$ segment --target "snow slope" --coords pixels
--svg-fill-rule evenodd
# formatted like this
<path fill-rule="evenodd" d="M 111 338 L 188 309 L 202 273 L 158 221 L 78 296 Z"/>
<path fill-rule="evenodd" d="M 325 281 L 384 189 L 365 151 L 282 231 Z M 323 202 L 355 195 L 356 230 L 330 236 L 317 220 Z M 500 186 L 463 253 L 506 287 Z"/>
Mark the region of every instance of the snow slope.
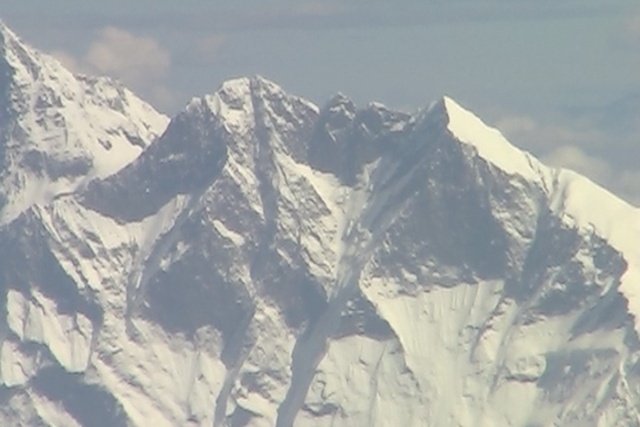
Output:
<path fill-rule="evenodd" d="M 640 209 L 633 207 L 610 192 L 595 184 L 587 178 L 569 170 L 552 170 L 545 167 L 528 153 L 519 150 L 512 145 L 495 129 L 488 127 L 472 114 L 462 108 L 449 98 L 445 97 L 442 101 L 450 118 L 448 128 L 457 139 L 475 147 L 480 155 L 508 174 L 515 174 L 537 183 L 548 191 L 552 211 L 570 225 L 584 232 L 593 232 L 603 238 L 614 248 L 623 254 L 628 264 L 627 270 L 621 279 L 621 291 L 625 294 L 631 313 L 637 317 L 640 312 L 640 296 L 635 288 L 640 281 L 640 273 L 637 268 L 640 264 Z M 636 323 L 636 331 L 640 333 L 640 318 Z"/>
<path fill-rule="evenodd" d="M 574 172 L 547 168 L 447 97 L 412 115 L 393 111 L 375 102 L 362 109 L 340 94 L 320 108 L 257 76 L 226 81 L 215 94 L 193 99 L 153 144 L 113 174 L 86 173 L 90 182 L 69 193 L 31 203 L 0 227 L 0 264 L 3 308 L 0 355 L 0 421 L 3 425 L 170 426 L 419 426 L 428 425 L 489 426 L 640 426 L 640 342 L 637 336 L 639 211 Z"/>
<path fill-rule="evenodd" d="M 0 151 L 2 192 L 0 196 L 0 223 L 7 223 L 33 204 L 49 201 L 57 194 L 68 192 L 96 177 L 104 177 L 114 173 L 133 160 L 165 129 L 168 119 L 112 79 L 73 75 L 53 58 L 38 52 L 24 43 L 0 21 L 0 103 L 2 107 L 0 114 Z"/>

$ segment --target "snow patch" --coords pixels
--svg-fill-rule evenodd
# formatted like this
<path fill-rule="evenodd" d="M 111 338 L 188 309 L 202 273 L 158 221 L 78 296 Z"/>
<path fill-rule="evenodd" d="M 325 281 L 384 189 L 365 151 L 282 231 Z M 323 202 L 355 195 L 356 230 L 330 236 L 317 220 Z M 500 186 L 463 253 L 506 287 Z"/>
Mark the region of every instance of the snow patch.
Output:
<path fill-rule="evenodd" d="M 39 343 L 47 346 L 57 361 L 69 372 L 83 372 L 87 367 L 91 351 L 91 344 L 93 332 L 93 325 L 87 317 L 80 313 L 70 315 L 59 312 L 55 303 L 36 290 L 32 290 L 30 298 L 26 298 L 21 292 L 10 289 L 7 294 L 7 322 L 10 330 L 22 341 Z"/>

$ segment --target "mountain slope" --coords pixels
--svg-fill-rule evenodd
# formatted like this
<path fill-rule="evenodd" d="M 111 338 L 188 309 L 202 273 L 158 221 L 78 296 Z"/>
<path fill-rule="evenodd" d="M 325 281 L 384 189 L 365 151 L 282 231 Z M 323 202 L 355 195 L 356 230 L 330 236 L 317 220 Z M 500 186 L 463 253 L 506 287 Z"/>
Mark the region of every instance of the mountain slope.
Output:
<path fill-rule="evenodd" d="M 447 97 L 414 115 L 394 112 L 377 103 L 359 109 L 343 95 L 336 96 L 321 109 L 260 77 L 229 80 L 214 94 L 194 99 L 153 144 L 118 172 L 91 181 L 86 187 L 30 206 L 0 229 L 0 265 L 4 313 L 0 354 L 0 421 L 8 425 L 208 425 L 221 426 L 574 425 L 640 425 L 640 345 L 636 330 L 638 253 L 640 212 L 573 172 L 546 168 Z"/>
<path fill-rule="evenodd" d="M 109 79 L 73 75 L 54 59 L 36 51 L 24 43 L 0 22 L 0 157 L 1 167 L 0 222 L 6 224 L 34 203 L 50 201 L 57 194 L 71 191 L 95 177 L 105 177 L 117 171 L 130 162 L 165 129 L 168 119 L 116 82 Z"/>

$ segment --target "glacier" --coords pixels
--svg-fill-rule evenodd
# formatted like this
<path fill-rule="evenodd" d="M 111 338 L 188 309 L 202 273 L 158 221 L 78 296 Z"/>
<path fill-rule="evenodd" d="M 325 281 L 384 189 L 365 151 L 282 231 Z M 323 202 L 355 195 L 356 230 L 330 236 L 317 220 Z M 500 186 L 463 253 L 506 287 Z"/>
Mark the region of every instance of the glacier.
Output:
<path fill-rule="evenodd" d="M 447 96 L 416 113 L 396 112 L 376 102 L 360 108 L 341 93 L 320 107 L 259 76 L 228 80 L 216 93 L 193 99 L 171 121 L 111 79 L 75 76 L 50 57 L 33 50 L 0 23 L 1 172 L 0 273 L 3 314 L 0 319 L 0 424 L 31 426 L 428 426 L 640 426 L 640 343 L 638 339 L 640 304 L 640 211 L 575 172 L 546 167 Z"/>

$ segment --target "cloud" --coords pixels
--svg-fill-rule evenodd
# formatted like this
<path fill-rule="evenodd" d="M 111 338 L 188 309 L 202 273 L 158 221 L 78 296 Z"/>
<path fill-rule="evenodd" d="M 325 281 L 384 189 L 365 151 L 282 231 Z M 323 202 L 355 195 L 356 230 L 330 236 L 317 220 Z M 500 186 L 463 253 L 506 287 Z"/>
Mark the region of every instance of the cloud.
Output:
<path fill-rule="evenodd" d="M 590 121 L 583 118 L 549 117 L 538 119 L 525 115 L 509 115 L 503 116 L 496 121 L 496 127 L 508 138 L 518 145 L 541 155 L 562 146 L 578 146 L 597 147 L 607 140 L 605 133 Z"/>
<path fill-rule="evenodd" d="M 155 40 L 149 37 L 137 36 L 124 30 L 112 27 L 101 29 L 98 35 L 98 39 L 91 44 L 84 58 L 84 63 L 92 69 L 102 73 L 119 77 L 125 82 L 134 85 L 150 80 L 160 80 L 166 76 L 171 66 L 171 58 L 169 52 L 158 44 Z"/>
<path fill-rule="evenodd" d="M 64 67 L 73 72 L 76 73 L 82 72 L 81 67 L 77 59 L 70 54 L 64 51 L 60 50 L 50 52 L 50 54 L 63 64 Z"/>
<path fill-rule="evenodd" d="M 499 119 L 496 126 L 513 142 L 535 153 L 548 166 L 567 168 L 586 176 L 636 206 L 640 206 L 640 166 L 626 161 L 623 154 L 616 154 L 617 150 L 611 147 L 612 142 L 616 143 L 621 153 L 625 152 L 625 141 L 612 140 L 611 134 L 598 128 L 595 121 L 590 121 L 582 117 L 571 119 L 564 118 L 553 121 L 536 120 L 526 115 L 507 115 Z M 637 159 L 640 153 L 635 153 Z"/>
<path fill-rule="evenodd" d="M 75 57 L 67 52 L 58 50 L 51 54 L 73 72 L 94 75 L 105 75 L 119 79 L 127 86 L 149 99 L 159 109 L 169 109 L 174 107 L 175 97 L 167 84 L 171 69 L 171 56 L 168 50 L 163 47 L 153 38 L 144 36 L 139 36 L 125 30 L 113 27 L 105 27 L 96 33 L 97 37 L 90 44 L 85 54 L 79 57 Z"/>
<path fill-rule="evenodd" d="M 611 180 L 612 170 L 609 164 L 603 160 L 589 155 L 577 146 L 565 145 L 555 149 L 542 158 L 542 161 L 550 166 L 568 168 L 587 176 L 598 182 L 608 182 Z"/>
<path fill-rule="evenodd" d="M 504 116 L 497 122 L 496 127 L 501 130 L 504 134 L 509 135 L 517 135 L 533 131 L 537 128 L 537 124 L 531 117 L 525 116 Z"/>
<path fill-rule="evenodd" d="M 576 146 L 562 146 L 555 149 L 542 158 L 542 161 L 550 166 L 568 168 L 588 177 L 636 206 L 640 206 L 640 170 L 622 169 L 615 167 L 610 163 L 599 157 L 587 154 L 584 150 Z"/>

